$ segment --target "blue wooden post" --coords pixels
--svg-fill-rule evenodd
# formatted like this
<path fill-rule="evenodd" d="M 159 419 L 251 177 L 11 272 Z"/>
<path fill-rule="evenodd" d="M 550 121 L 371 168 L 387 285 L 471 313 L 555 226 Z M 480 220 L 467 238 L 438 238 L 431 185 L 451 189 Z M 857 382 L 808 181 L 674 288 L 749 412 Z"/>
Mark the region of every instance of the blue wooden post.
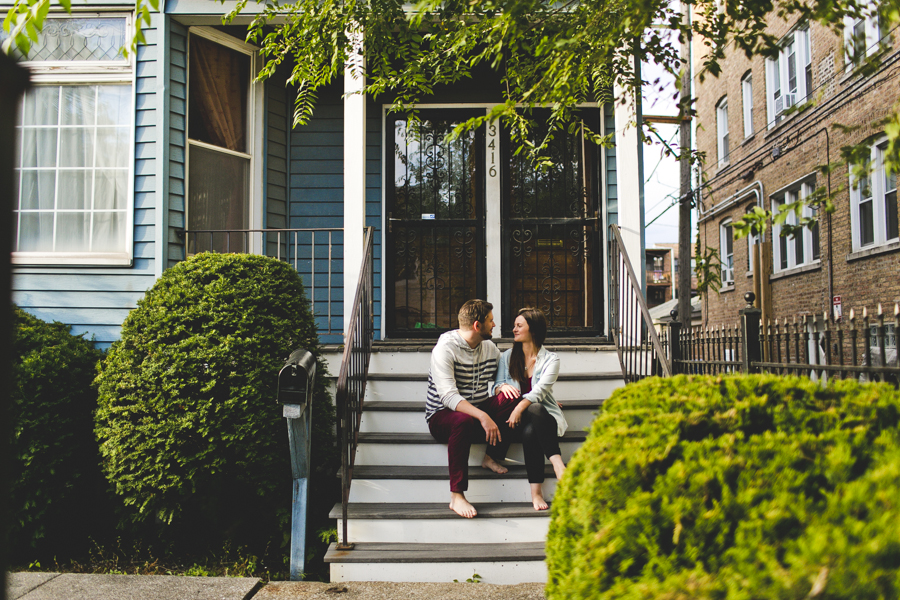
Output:
<path fill-rule="evenodd" d="M 290 581 L 301 581 L 305 563 L 306 520 L 308 501 L 308 486 L 311 431 L 311 406 L 307 405 L 284 405 L 284 415 L 287 419 L 288 434 L 290 447 L 292 475 L 293 479 L 291 540 L 290 553 Z"/>
<path fill-rule="evenodd" d="M 312 401 L 316 369 L 316 362 L 312 354 L 302 348 L 293 352 L 279 374 L 278 389 L 278 398 L 283 404 L 283 415 L 287 420 L 287 424 L 293 483 L 292 488 L 290 567 L 290 578 L 293 582 L 302 580 L 305 566 L 305 550 L 308 497 L 308 481 L 310 468 Z"/>

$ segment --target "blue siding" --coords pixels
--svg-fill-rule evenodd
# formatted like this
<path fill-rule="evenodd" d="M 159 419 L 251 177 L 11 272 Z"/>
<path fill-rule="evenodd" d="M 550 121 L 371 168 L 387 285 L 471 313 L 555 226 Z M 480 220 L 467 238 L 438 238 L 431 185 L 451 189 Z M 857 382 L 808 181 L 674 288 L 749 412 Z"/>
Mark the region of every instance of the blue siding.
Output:
<path fill-rule="evenodd" d="M 367 108 L 366 181 L 366 225 L 375 227 L 374 244 L 373 252 L 374 256 L 374 304 L 373 308 L 376 339 L 380 339 L 382 307 L 382 291 L 381 287 L 382 271 L 382 169 L 382 128 L 381 107 L 370 103 Z"/>
<path fill-rule="evenodd" d="M 614 144 L 612 147 L 604 149 L 606 156 L 606 171 L 604 178 L 606 184 L 607 200 L 606 212 L 607 214 L 607 226 L 611 224 L 618 224 L 618 211 L 616 151 Z M 615 123 L 614 106 L 611 104 L 607 104 L 604 110 L 604 133 L 607 134 L 615 131 Z M 616 140 L 613 136 L 613 144 Z"/>
<path fill-rule="evenodd" d="M 319 100 L 310 124 L 291 129 L 289 135 L 288 188 L 288 219 L 290 228 L 343 228 L 343 105 L 339 88 L 335 87 L 319 94 Z M 318 327 L 325 330 L 330 324 L 333 329 L 343 330 L 343 234 L 336 234 L 332 240 L 333 244 L 329 258 L 327 246 L 317 246 L 326 240 L 321 233 L 317 242 L 316 262 L 308 262 L 308 267 L 301 270 L 308 293 L 314 297 L 314 308 Z M 341 336 L 321 336 L 322 342 L 342 342 Z M 331 281 L 331 299 L 328 298 L 327 283 Z M 314 268 L 316 276 L 311 276 Z"/>
<path fill-rule="evenodd" d="M 144 29 L 148 43 L 137 50 L 134 91 L 135 127 L 134 135 L 133 264 L 129 267 L 15 267 L 13 273 L 13 301 L 28 312 L 48 321 L 60 321 L 71 326 L 71 332 L 93 338 L 98 347 L 105 348 L 118 338 L 123 320 L 154 281 L 156 249 L 155 245 L 156 210 L 160 192 L 156 174 L 160 137 L 157 125 L 160 102 L 158 75 L 161 71 L 158 59 L 162 53 L 157 47 L 159 23 L 163 16 L 154 13 L 151 25 Z"/>
<path fill-rule="evenodd" d="M 167 194 L 168 192 L 167 247 L 167 266 L 169 267 L 184 259 L 184 246 L 183 241 L 176 232 L 185 228 L 185 197 L 186 143 L 187 137 L 185 127 L 186 120 L 187 62 L 187 28 L 168 17 L 170 21 L 169 47 L 169 80 L 168 147 L 165 159 L 169 161 Z"/>

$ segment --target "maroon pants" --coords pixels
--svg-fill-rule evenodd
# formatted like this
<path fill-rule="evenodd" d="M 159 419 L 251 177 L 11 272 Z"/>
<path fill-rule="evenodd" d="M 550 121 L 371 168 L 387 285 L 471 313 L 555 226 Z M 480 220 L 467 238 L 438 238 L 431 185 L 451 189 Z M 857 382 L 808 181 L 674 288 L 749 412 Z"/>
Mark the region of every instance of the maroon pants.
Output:
<path fill-rule="evenodd" d="M 435 413 L 428 422 L 431 434 L 438 442 L 448 444 L 448 460 L 451 492 L 462 493 L 468 490 L 468 459 L 472 443 L 484 443 L 486 439 L 486 432 L 477 419 L 464 413 L 444 408 Z M 500 430 L 501 441 L 495 446 L 488 445 L 487 454 L 498 462 L 504 459 L 513 437 L 506 422 L 512 411 L 519 402 L 519 398 L 507 400 L 494 396 L 477 406 L 492 418 Z"/>

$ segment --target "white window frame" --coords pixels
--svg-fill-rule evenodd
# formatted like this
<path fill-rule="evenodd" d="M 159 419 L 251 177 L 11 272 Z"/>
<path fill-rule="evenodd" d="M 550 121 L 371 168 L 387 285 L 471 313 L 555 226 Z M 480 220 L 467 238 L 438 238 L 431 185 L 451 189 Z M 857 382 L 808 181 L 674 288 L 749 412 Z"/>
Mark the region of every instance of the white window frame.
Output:
<path fill-rule="evenodd" d="M 249 208 L 249 229 L 262 229 L 264 225 L 264 191 L 263 186 L 264 148 L 264 85 L 253 82 L 262 65 L 258 48 L 208 26 L 191 26 L 188 30 L 188 49 L 186 78 L 189 83 L 190 55 L 190 39 L 192 35 L 197 35 L 215 43 L 250 56 L 250 84 L 248 90 L 247 119 L 247 135 L 248 145 L 246 153 L 232 151 L 199 141 L 187 138 L 187 152 L 185 168 L 185 226 L 189 221 L 190 203 L 189 199 L 190 189 L 189 175 L 190 171 L 190 150 L 191 146 L 209 149 L 249 159 L 250 163 Z M 250 235 L 248 252 L 254 254 L 262 254 L 264 250 L 264 236 L 256 236 Z M 189 132 L 189 112 L 186 108 L 185 122 L 185 133 Z M 188 100 L 191 94 L 188 82 L 187 90 Z"/>
<path fill-rule="evenodd" d="M 888 237 L 887 224 L 886 193 L 885 184 L 886 180 L 882 146 L 887 145 L 887 136 L 881 136 L 870 145 L 870 157 L 872 168 L 872 172 L 869 177 L 872 194 L 871 198 L 862 198 L 860 187 L 854 174 L 852 165 L 850 169 L 851 225 L 853 251 L 865 250 L 900 241 L 900 237 L 896 236 Z M 870 201 L 873 203 L 873 242 L 862 245 L 859 214 L 860 204 Z"/>
<path fill-rule="evenodd" d="M 809 26 L 805 23 L 790 32 L 781 42 L 781 49 L 777 58 L 766 58 L 766 95 L 768 128 L 771 129 L 783 120 L 786 111 L 792 107 L 806 102 L 812 92 L 807 81 L 807 73 L 811 74 L 811 52 Z M 790 87 L 789 67 L 792 60 L 792 54 L 795 68 L 795 88 Z"/>
<path fill-rule="evenodd" d="M 743 125 L 744 137 L 746 139 L 753 135 L 753 103 L 752 74 L 748 73 L 741 79 L 742 97 Z"/>
<path fill-rule="evenodd" d="M 721 281 L 723 287 L 734 285 L 735 280 L 734 275 L 734 240 L 733 235 L 732 218 L 724 219 L 720 224 L 720 243 Z M 729 244 L 731 247 L 731 252 L 727 252 Z"/>
<path fill-rule="evenodd" d="M 716 106 L 717 124 L 717 136 L 718 164 L 720 167 L 729 164 L 730 149 L 729 144 L 728 102 L 727 96 L 722 98 Z"/>
<path fill-rule="evenodd" d="M 774 224 L 772 236 L 773 254 L 773 271 L 777 273 L 791 270 L 796 268 L 820 263 L 821 258 L 814 258 L 815 243 L 813 231 L 806 227 L 802 228 L 799 242 L 802 248 L 803 257 L 800 261 L 797 256 L 797 243 L 796 234 L 786 238 L 782 236 L 782 224 Z M 815 176 L 808 176 L 799 182 L 795 182 L 771 195 L 772 211 L 773 215 L 778 213 L 781 206 L 805 199 L 812 195 L 815 189 Z M 805 218 L 813 218 L 816 214 L 816 210 L 806 204 L 802 209 L 801 215 Z M 798 225 L 798 220 L 795 213 L 791 213 L 785 222 L 790 225 Z M 820 238 L 818 250 L 821 257 L 821 240 Z M 782 266 L 783 258 L 787 266 Z"/>
<path fill-rule="evenodd" d="M 844 16 L 843 32 L 845 60 L 845 71 L 851 71 L 862 63 L 864 59 L 878 51 L 881 35 L 878 14 L 877 4 L 871 1 L 864 6 L 860 7 L 861 13 L 859 17 L 849 16 Z M 864 48 L 864 52 L 857 56 L 854 36 L 858 26 L 862 26 Z"/>
<path fill-rule="evenodd" d="M 129 266 L 133 263 L 134 241 L 134 161 L 136 114 L 136 72 L 133 55 L 129 58 L 109 61 L 34 61 L 24 60 L 18 63 L 29 71 L 32 84 L 57 86 L 77 84 L 86 84 L 90 85 L 118 83 L 131 85 L 131 112 L 128 122 L 130 137 L 128 162 L 127 191 L 124 247 L 122 252 L 50 252 L 12 251 L 11 263 L 16 265 L 55 266 L 77 265 L 82 266 Z M 133 31 L 134 13 L 112 12 L 77 12 L 73 13 L 49 13 L 47 19 L 59 19 L 120 18 L 125 20 L 125 32 Z M 18 210 L 19 198 L 14 198 L 14 209 Z"/>

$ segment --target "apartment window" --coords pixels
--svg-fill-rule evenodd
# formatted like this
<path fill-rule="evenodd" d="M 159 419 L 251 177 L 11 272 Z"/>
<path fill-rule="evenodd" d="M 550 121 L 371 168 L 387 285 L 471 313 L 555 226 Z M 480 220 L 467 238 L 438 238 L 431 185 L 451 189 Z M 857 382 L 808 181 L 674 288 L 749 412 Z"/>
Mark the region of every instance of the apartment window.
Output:
<path fill-rule="evenodd" d="M 897 240 L 900 236 L 898 229 L 897 174 L 888 169 L 884 160 L 887 149 L 887 139 L 882 139 L 871 146 L 870 159 L 864 164 L 858 166 L 865 170 L 865 174 L 857 178 L 851 168 L 851 217 L 853 250 L 859 250 L 885 244 Z"/>
<path fill-rule="evenodd" d="M 748 138 L 754 133 L 752 115 L 753 105 L 752 82 L 752 75 L 748 73 L 742 80 L 741 84 L 742 88 L 743 120 L 744 137 Z"/>
<path fill-rule="evenodd" d="M 877 6 L 874 2 L 860 7 L 861 14 L 857 16 L 847 16 L 844 20 L 844 46 L 847 59 L 845 65 L 847 69 L 851 69 L 861 64 L 867 56 L 877 51 L 881 35 L 878 21 Z"/>
<path fill-rule="evenodd" d="M 773 228 L 773 264 L 776 272 L 787 270 L 817 262 L 820 258 L 819 229 L 817 224 L 811 228 L 803 227 L 800 231 L 788 236 L 782 235 L 784 227 L 780 224 L 775 224 Z M 814 190 L 814 183 L 811 179 L 798 185 L 793 186 L 772 197 L 773 214 L 777 214 L 782 210 L 790 210 L 786 223 L 790 225 L 798 225 L 799 220 L 792 206 L 799 201 L 804 201 L 811 196 Z M 800 210 L 801 217 L 813 219 L 816 215 L 816 209 L 805 204 Z"/>
<path fill-rule="evenodd" d="M 727 98 L 723 98 L 716 107 L 717 117 L 718 162 L 719 166 L 728 164 L 729 160 L 729 144 L 728 121 L 728 109 Z"/>
<path fill-rule="evenodd" d="M 255 130 L 252 122 L 254 98 L 250 91 L 256 53 L 255 48 L 210 28 L 197 27 L 190 30 L 189 44 L 188 99 L 188 173 L 187 228 L 191 231 L 239 231 L 251 228 L 255 178 L 252 151 Z M 207 251 L 230 252 L 246 252 L 251 250 L 243 235 L 212 234 L 193 236 L 189 253 Z"/>
<path fill-rule="evenodd" d="M 778 57 L 766 59 L 767 81 L 767 112 L 769 128 L 773 127 L 783 119 L 785 112 L 792 107 L 807 100 L 812 91 L 811 51 L 808 25 L 804 25 L 790 33 L 782 42 Z"/>
<path fill-rule="evenodd" d="M 734 285 L 734 266 L 733 243 L 733 229 L 731 219 L 722 222 L 720 226 L 720 248 L 721 276 L 722 286 Z"/>
<path fill-rule="evenodd" d="M 117 15 L 49 17 L 27 58 L 16 51 L 12 54 L 31 71 L 34 86 L 22 96 L 16 129 L 16 145 L 13 262 L 20 264 L 130 264 L 132 253 L 132 193 L 133 67 L 120 53 L 130 26 L 129 17 Z"/>

